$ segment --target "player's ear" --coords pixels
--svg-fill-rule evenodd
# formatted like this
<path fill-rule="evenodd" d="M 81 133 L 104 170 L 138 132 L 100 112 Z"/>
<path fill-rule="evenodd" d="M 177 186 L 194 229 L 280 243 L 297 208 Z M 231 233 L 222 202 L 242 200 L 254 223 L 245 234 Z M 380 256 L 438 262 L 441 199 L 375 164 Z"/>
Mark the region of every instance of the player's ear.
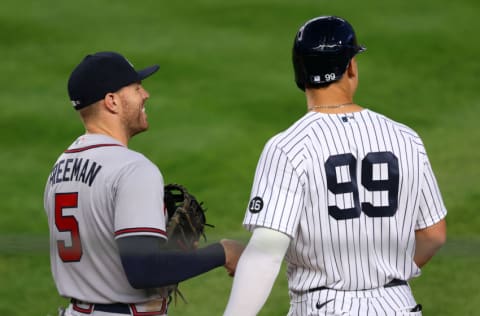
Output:
<path fill-rule="evenodd" d="M 358 74 L 358 70 L 356 61 L 354 57 L 349 61 L 349 63 L 347 67 L 346 73 L 349 78 L 352 78 L 357 76 Z"/>
<path fill-rule="evenodd" d="M 120 100 L 118 95 L 114 93 L 107 93 L 104 98 L 104 105 L 106 109 L 112 113 L 117 113 L 119 112 Z"/>

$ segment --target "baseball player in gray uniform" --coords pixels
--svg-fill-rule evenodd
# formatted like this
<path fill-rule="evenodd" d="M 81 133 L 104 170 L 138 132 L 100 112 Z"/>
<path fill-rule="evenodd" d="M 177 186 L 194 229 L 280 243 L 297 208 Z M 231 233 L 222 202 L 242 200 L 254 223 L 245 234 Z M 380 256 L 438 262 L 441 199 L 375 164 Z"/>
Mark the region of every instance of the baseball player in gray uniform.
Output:
<path fill-rule="evenodd" d="M 167 250 L 162 246 L 167 239 L 166 230 L 166 217 L 163 197 L 164 181 L 159 169 L 143 155 L 128 148 L 130 137 L 148 129 L 148 124 L 145 105 L 149 95 L 140 82 L 158 70 L 156 65 L 137 72 L 126 58 L 116 52 L 99 52 L 85 57 L 73 71 L 68 82 L 68 92 L 74 108 L 78 112 L 86 130 L 85 134 L 76 139 L 57 159 L 47 180 L 44 196 L 44 205 L 48 218 L 50 232 L 51 264 L 52 273 L 60 295 L 70 299 L 70 304 L 62 314 L 71 316 L 100 315 L 106 316 L 121 315 L 167 315 L 168 286 L 224 265 L 232 275 L 242 249 L 241 244 L 227 239 L 190 252 Z"/>
<path fill-rule="evenodd" d="M 420 269 L 446 240 L 445 207 L 422 141 L 415 131 L 380 114 L 355 104 L 353 99 L 358 83 L 358 70 L 355 56 L 366 49 L 358 44 L 352 27 L 346 20 L 333 16 L 325 16 L 310 20 L 303 25 L 295 36 L 293 51 L 293 62 L 297 86 L 306 93 L 308 112 L 290 127 L 269 140 L 262 153 L 258 163 L 244 224 L 253 234 L 239 262 L 225 315 L 256 315 L 265 303 L 284 258 L 288 262 L 287 273 L 290 301 L 289 315 L 421 315 L 421 305 L 416 302 L 407 281 L 420 275 Z"/>

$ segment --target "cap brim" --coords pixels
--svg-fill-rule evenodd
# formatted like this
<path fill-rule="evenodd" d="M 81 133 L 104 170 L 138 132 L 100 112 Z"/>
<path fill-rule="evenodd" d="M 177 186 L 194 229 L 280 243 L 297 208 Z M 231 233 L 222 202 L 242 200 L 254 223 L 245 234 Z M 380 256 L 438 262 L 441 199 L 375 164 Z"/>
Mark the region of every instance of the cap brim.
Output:
<path fill-rule="evenodd" d="M 158 65 L 154 65 L 149 67 L 148 67 L 139 71 L 137 71 L 138 75 L 140 79 L 141 80 L 142 80 L 148 77 L 157 71 L 158 71 L 159 67 Z"/>
<path fill-rule="evenodd" d="M 358 48 L 358 53 L 361 53 L 367 50 L 367 48 L 365 46 L 361 45 L 359 45 Z"/>

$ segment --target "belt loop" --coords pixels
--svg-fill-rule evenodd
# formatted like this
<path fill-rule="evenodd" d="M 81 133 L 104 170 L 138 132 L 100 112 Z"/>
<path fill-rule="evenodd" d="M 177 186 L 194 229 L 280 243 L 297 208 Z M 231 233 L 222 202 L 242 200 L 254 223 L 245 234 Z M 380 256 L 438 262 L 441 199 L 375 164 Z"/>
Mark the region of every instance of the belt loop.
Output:
<path fill-rule="evenodd" d="M 94 304 L 80 302 L 74 299 L 71 299 L 72 309 L 78 312 L 86 314 L 90 314 L 93 312 L 94 308 Z M 85 308 L 80 306 L 80 304 L 83 305 L 87 305 L 89 306 Z"/>
<path fill-rule="evenodd" d="M 136 304 L 128 304 L 128 306 L 129 306 L 133 316 L 142 316 L 157 315 L 161 315 L 166 314 L 167 310 L 167 306 L 168 306 L 166 298 L 162 298 L 162 301 L 161 306 L 159 311 L 153 311 L 155 312 L 150 311 L 142 312 L 143 311 L 138 311 L 137 306 Z"/>

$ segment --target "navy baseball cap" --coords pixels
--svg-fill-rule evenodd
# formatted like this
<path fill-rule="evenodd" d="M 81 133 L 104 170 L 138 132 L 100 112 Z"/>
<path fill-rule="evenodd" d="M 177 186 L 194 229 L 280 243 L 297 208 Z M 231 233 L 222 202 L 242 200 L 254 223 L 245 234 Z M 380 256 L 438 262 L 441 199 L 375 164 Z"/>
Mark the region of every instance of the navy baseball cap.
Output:
<path fill-rule="evenodd" d="M 96 102 L 104 98 L 107 93 L 115 92 L 124 87 L 133 83 L 141 81 L 154 73 L 160 68 L 157 64 L 138 71 L 135 70 L 133 66 L 125 57 L 118 53 L 114 52 L 97 52 L 97 53 L 86 56 L 82 61 L 72 72 L 68 81 L 68 91 L 70 99 L 75 109 L 79 110 Z"/>

